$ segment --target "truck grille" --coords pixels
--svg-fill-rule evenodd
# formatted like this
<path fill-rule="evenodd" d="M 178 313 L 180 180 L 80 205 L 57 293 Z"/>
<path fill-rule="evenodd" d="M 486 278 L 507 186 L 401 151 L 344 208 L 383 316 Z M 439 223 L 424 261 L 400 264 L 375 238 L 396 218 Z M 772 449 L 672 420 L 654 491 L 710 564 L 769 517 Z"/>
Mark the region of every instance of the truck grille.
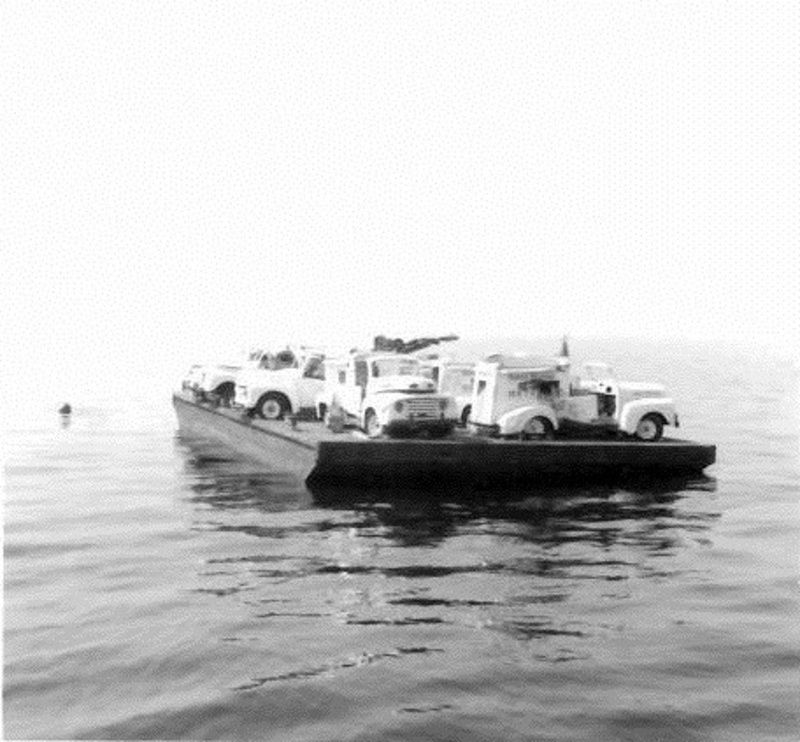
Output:
<path fill-rule="evenodd" d="M 417 417 L 428 417 L 439 418 L 441 411 L 439 405 L 440 400 L 438 398 L 422 397 L 411 398 L 406 400 L 406 404 L 410 415 Z"/>

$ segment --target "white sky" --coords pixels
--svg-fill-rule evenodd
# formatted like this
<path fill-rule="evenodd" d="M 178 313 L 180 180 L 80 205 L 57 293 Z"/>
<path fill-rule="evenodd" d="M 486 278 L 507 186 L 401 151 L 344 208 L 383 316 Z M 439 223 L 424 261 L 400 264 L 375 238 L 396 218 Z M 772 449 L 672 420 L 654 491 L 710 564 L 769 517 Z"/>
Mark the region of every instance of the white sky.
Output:
<path fill-rule="evenodd" d="M 0 7 L 2 354 L 6 370 L 59 360 L 80 375 L 112 354 L 195 358 L 272 340 L 353 342 L 376 334 L 547 335 L 634 335 L 760 341 L 778 346 L 800 347 L 800 5 L 796 2 L 284 2 L 98 2 L 5 2 Z"/>

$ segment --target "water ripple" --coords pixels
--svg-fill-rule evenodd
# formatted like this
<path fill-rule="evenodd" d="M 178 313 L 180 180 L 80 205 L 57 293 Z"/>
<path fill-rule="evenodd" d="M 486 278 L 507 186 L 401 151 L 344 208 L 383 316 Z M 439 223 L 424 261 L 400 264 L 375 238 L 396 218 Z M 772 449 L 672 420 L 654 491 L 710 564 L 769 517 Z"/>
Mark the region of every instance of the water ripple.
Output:
<path fill-rule="evenodd" d="M 374 663 L 386 660 L 397 660 L 406 655 L 414 655 L 436 653 L 441 653 L 445 650 L 437 648 L 423 647 L 397 647 L 395 650 L 375 653 L 371 652 L 366 652 L 337 661 L 333 661 L 319 666 L 294 670 L 278 674 L 253 678 L 250 682 L 234 687 L 234 691 L 250 691 L 261 687 L 269 683 L 285 681 L 301 680 L 334 673 L 339 670 L 365 667 Z"/>

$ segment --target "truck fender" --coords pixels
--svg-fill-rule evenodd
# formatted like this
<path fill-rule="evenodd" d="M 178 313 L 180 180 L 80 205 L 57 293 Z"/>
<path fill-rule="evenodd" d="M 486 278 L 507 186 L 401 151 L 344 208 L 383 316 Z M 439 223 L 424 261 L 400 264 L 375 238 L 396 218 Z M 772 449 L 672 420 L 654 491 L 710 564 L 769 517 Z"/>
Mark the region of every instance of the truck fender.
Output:
<path fill-rule="evenodd" d="M 646 414 L 653 413 L 661 416 L 665 425 L 676 425 L 676 415 L 674 401 L 669 398 L 660 397 L 658 398 L 647 398 L 634 400 L 625 404 L 622 409 L 619 420 L 619 429 L 628 434 L 634 434 L 640 421 Z"/>
<path fill-rule="evenodd" d="M 500 436 L 515 435 L 521 433 L 526 422 L 532 418 L 538 416 L 546 418 L 551 424 L 554 430 L 558 430 L 559 425 L 554 410 L 549 406 L 537 404 L 521 407 L 506 413 L 499 417 L 497 422 Z"/>

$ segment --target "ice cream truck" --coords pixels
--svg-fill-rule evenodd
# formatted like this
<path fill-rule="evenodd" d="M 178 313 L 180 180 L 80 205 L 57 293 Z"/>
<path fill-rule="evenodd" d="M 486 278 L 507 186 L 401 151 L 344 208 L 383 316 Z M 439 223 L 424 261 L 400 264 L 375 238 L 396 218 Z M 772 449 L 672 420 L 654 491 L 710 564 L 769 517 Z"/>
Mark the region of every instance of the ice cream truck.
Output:
<path fill-rule="evenodd" d="M 572 375 L 569 358 L 563 357 L 553 358 L 497 354 L 477 363 L 469 429 L 478 434 L 509 438 L 536 439 L 551 439 L 557 435 L 601 435 L 630 436 L 643 441 L 658 441 L 662 436 L 665 425 L 679 425 L 674 403 L 661 384 L 618 381 L 607 365 L 598 363 L 587 364 L 580 376 Z"/>

